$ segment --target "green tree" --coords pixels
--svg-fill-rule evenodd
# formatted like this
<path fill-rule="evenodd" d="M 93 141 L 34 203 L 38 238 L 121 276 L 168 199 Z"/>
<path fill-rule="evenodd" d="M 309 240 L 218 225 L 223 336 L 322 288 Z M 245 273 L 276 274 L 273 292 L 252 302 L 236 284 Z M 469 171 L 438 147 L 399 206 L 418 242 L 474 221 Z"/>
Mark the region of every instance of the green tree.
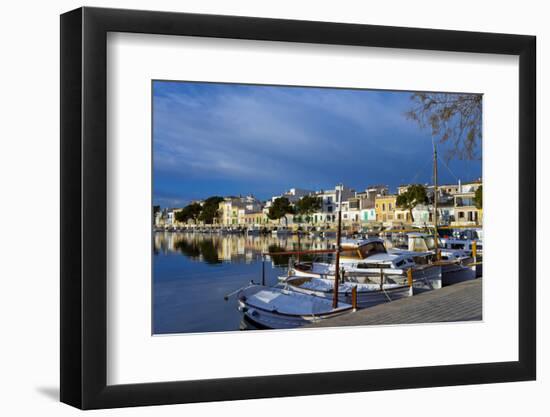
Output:
<path fill-rule="evenodd" d="M 202 206 L 198 203 L 193 203 L 186 206 L 181 210 L 176 212 L 174 216 L 176 221 L 184 223 L 188 221 L 188 220 L 192 220 L 196 222 L 202 210 Z"/>
<path fill-rule="evenodd" d="M 474 202 L 477 209 L 482 209 L 483 195 L 482 185 L 480 187 L 476 189 L 474 197 Z"/>
<path fill-rule="evenodd" d="M 202 206 L 202 210 L 198 218 L 198 219 L 206 224 L 212 224 L 214 220 L 219 217 L 220 213 L 218 209 L 219 203 L 223 201 L 223 198 L 218 196 L 214 196 L 207 198 L 204 202 Z"/>
<path fill-rule="evenodd" d="M 185 207 L 183 209 L 175 212 L 174 217 L 177 222 L 185 223 L 188 221 L 189 217 L 188 212 Z"/>
<path fill-rule="evenodd" d="M 317 211 L 321 210 L 322 203 L 320 198 L 313 196 L 306 195 L 299 200 L 296 204 L 296 213 L 306 216 L 307 222 L 309 223 L 312 214 Z"/>
<path fill-rule="evenodd" d="M 421 128 L 429 127 L 433 136 L 437 138 L 440 143 L 447 143 L 451 145 L 446 155 L 447 159 L 454 157 L 462 159 L 476 159 L 481 158 L 479 154 L 482 134 L 482 95 L 476 94 L 425 93 L 413 93 L 410 98 L 414 103 L 411 109 L 405 113 L 407 118 L 417 122 Z"/>
<path fill-rule="evenodd" d="M 285 218 L 285 226 L 287 223 L 287 219 L 286 214 L 293 214 L 295 211 L 287 197 L 280 197 L 275 199 L 272 204 L 269 208 L 267 215 L 269 219 L 274 220 L 280 220 L 281 218 Z"/>
<path fill-rule="evenodd" d="M 405 209 L 409 211 L 411 219 L 414 223 L 414 219 L 412 211 L 418 204 L 424 204 L 428 202 L 426 190 L 424 186 L 420 184 L 412 184 L 402 193 L 397 196 L 396 203 L 399 208 Z"/>

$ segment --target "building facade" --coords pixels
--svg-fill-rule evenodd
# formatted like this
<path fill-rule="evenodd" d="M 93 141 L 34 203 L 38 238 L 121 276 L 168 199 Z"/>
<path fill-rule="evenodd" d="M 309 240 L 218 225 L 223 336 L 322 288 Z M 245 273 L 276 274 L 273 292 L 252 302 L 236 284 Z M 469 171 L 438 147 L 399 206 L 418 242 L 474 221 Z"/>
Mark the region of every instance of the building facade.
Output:
<path fill-rule="evenodd" d="M 391 222 L 395 221 L 395 215 L 396 203 L 397 195 L 382 195 L 375 198 L 375 206 L 377 221 L 382 223 Z"/>

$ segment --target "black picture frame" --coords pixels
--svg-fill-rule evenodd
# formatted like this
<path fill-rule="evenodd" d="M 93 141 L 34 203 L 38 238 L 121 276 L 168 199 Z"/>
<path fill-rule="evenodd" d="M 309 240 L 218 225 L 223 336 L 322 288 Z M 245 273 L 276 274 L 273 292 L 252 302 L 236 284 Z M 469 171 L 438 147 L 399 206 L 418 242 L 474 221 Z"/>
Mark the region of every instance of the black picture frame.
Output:
<path fill-rule="evenodd" d="M 536 38 L 531 36 L 273 19 L 84 7 L 61 15 L 61 195 L 61 401 L 82 409 L 89 409 L 322 394 L 532 380 L 536 378 L 536 118 Z M 107 251 L 107 180 L 106 42 L 108 32 L 123 32 L 344 45 L 516 55 L 519 59 L 519 240 L 519 361 L 507 362 L 334 372 L 118 385 L 107 386 L 107 304 L 106 265 Z"/>

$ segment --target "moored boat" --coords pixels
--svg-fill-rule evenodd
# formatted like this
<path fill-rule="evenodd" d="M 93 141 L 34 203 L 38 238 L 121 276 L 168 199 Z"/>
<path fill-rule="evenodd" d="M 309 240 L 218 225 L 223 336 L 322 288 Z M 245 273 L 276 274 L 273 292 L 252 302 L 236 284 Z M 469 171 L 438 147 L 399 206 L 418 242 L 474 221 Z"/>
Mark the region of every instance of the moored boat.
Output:
<path fill-rule="evenodd" d="M 309 324 L 314 323 L 344 314 L 352 311 L 352 305 L 341 302 L 334 308 L 332 299 L 317 296 L 277 287 L 269 287 L 262 285 L 252 284 L 239 291 L 237 297 L 240 310 L 246 318 L 262 328 L 275 329 L 282 329 L 297 328 Z"/>
<path fill-rule="evenodd" d="M 408 245 L 407 249 L 392 248 L 390 251 L 395 254 L 406 255 L 413 257 L 417 263 L 432 263 L 441 267 L 442 285 L 445 286 L 476 278 L 476 265 L 474 265 L 474 260 L 465 250 L 445 248 L 439 241 L 436 243 L 434 236 L 430 234 L 415 232 L 407 234 L 408 240 Z"/>
<path fill-rule="evenodd" d="M 348 239 L 342 240 L 339 264 L 344 277 L 344 281 L 369 284 L 380 283 L 382 277 L 383 282 L 390 284 L 406 285 L 408 281 L 407 272 L 411 268 L 413 277 L 413 286 L 416 292 L 440 288 L 442 285 L 441 268 L 436 265 L 426 263 L 418 265 L 413 258 L 414 253 L 390 253 L 386 248 L 382 239 L 374 237 L 365 239 Z M 295 262 L 291 271 L 292 275 L 325 279 L 334 279 L 335 265 L 328 262 Z"/>

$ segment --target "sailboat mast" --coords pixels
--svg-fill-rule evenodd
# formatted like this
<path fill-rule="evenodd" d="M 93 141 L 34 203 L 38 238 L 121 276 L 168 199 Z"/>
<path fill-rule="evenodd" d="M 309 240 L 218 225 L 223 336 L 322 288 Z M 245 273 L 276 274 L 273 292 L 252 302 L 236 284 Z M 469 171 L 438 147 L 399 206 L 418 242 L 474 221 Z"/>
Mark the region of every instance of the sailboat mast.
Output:
<path fill-rule="evenodd" d="M 340 273 L 339 269 L 341 238 L 341 210 L 342 190 L 343 186 L 340 186 L 339 194 L 338 199 L 338 216 L 337 237 L 336 248 L 335 271 L 334 285 L 333 296 L 333 301 L 332 305 L 334 309 L 338 307 L 338 300 L 339 278 L 339 273 Z"/>
<path fill-rule="evenodd" d="M 438 212 L 437 208 L 438 198 L 438 176 L 437 151 L 436 146 L 434 141 L 433 143 L 433 166 L 434 188 L 434 192 L 433 194 L 434 198 L 434 202 L 433 206 L 434 210 L 433 216 L 434 224 L 434 245 L 436 252 L 436 258 L 439 259 L 438 240 L 438 231 L 437 227 L 438 223 Z M 432 139 L 433 142 L 433 136 Z"/>

